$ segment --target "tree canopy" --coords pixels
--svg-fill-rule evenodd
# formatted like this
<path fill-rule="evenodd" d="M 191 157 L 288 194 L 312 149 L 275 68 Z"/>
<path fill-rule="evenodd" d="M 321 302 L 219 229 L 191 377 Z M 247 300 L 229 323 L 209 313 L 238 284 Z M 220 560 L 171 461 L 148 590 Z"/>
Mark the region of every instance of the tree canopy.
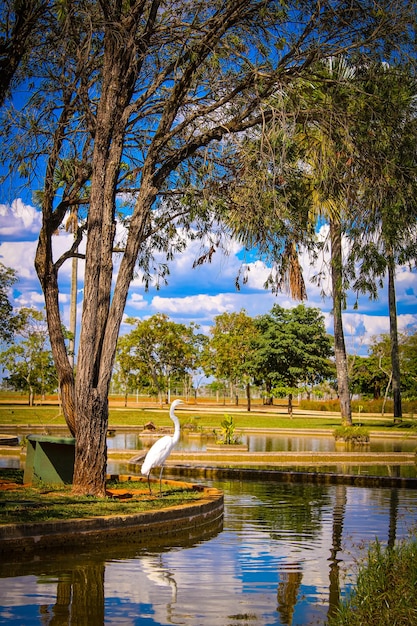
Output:
<path fill-rule="evenodd" d="M 215 317 L 214 324 L 210 330 L 211 337 L 205 348 L 203 359 L 207 375 L 213 374 L 218 381 L 227 381 L 230 385 L 231 394 L 236 390 L 237 385 L 245 384 L 247 390 L 248 410 L 250 410 L 250 385 L 254 378 L 253 345 L 256 334 L 256 327 L 253 319 L 243 310 L 239 312 L 224 313 Z"/>
<path fill-rule="evenodd" d="M 271 394 L 281 394 L 289 397 L 288 411 L 292 413 L 292 397 L 299 385 L 306 386 L 314 386 L 334 373 L 334 368 L 329 360 L 333 353 L 331 341 L 325 330 L 324 317 L 318 309 L 299 305 L 292 309 L 285 309 L 275 304 L 270 313 L 256 317 L 255 322 L 258 333 L 255 342 L 256 360 L 258 379 L 262 380 Z"/>
<path fill-rule="evenodd" d="M 73 490 L 77 493 L 105 495 L 106 435 L 108 420 L 108 394 L 119 332 L 129 288 L 138 265 L 146 282 L 166 278 L 167 265 L 156 256 L 162 253 L 168 258 L 185 245 L 184 235 L 205 238 L 210 254 L 219 242 L 221 212 L 214 211 L 208 200 L 233 178 L 237 142 L 250 132 L 261 133 L 266 122 L 276 116 L 276 108 L 270 105 L 270 95 L 285 92 L 298 78 L 306 76 L 317 60 L 335 55 L 360 53 L 363 57 L 399 54 L 405 49 L 415 26 L 414 2 L 401 0 L 363 0 L 351 4 L 341 0 L 280 2 L 275 0 L 185 1 L 157 0 L 70 0 L 49 3 L 35 42 L 16 71 L 13 79 L 26 83 L 19 106 L 2 107 L 2 163 L 31 183 L 42 181 L 37 197 L 43 215 L 35 266 L 44 293 L 51 346 L 58 373 L 65 419 L 77 440 Z M 83 307 L 76 376 L 68 356 L 59 303 L 59 271 L 65 261 L 78 254 L 81 240 L 86 237 Z M 57 259 L 54 255 L 53 235 L 75 217 L 79 222 L 73 246 Z M 114 273 L 116 252 L 121 256 L 116 277 Z"/>
<path fill-rule="evenodd" d="M 26 391 L 28 395 L 28 404 L 32 405 L 36 394 L 43 395 L 47 393 L 56 391 L 58 382 L 56 370 L 53 361 L 44 313 L 35 309 L 22 308 L 16 315 L 15 341 L 5 350 L 0 353 L 0 362 L 7 371 L 6 382 L 16 390 Z"/>
<path fill-rule="evenodd" d="M 146 388 L 148 392 L 158 395 L 161 401 L 170 398 L 171 386 L 178 380 L 186 381 L 199 366 L 200 353 L 205 342 L 205 337 L 195 332 L 199 327 L 175 323 L 162 314 L 157 314 L 144 321 L 127 320 L 136 327 L 130 332 L 124 335 L 119 339 L 116 363 L 117 371 L 121 380 L 127 376 L 129 381 L 135 380 L 136 388 Z"/>
<path fill-rule="evenodd" d="M 7 267 L 0 263 L 0 341 L 7 344 L 12 341 L 14 332 L 16 327 L 16 319 L 13 313 L 13 308 L 9 299 L 9 291 L 12 286 L 17 280 L 16 272 L 12 269 Z"/>

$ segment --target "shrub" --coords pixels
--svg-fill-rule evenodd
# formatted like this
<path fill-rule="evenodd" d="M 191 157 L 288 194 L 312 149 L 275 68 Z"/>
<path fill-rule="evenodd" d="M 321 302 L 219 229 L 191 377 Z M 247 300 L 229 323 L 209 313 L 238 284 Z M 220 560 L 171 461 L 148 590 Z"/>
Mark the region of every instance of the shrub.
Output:
<path fill-rule="evenodd" d="M 299 403 L 299 408 L 304 410 L 323 411 L 340 412 L 340 403 L 338 399 L 332 400 L 301 400 Z"/>
<path fill-rule="evenodd" d="M 240 440 L 235 434 L 235 425 L 233 420 L 233 416 L 225 415 L 224 419 L 221 423 L 222 431 L 222 438 L 220 442 L 226 445 L 240 444 Z"/>
<path fill-rule="evenodd" d="M 378 541 L 371 545 L 368 551 L 367 559 L 359 569 L 356 587 L 352 593 L 342 602 L 337 612 L 328 620 L 328 626 L 409 626 L 417 623 L 417 539 L 413 537 L 411 541 L 403 542 L 396 547 L 383 550 Z"/>
<path fill-rule="evenodd" d="M 353 414 L 354 413 L 371 413 L 379 415 L 382 413 L 382 408 L 384 400 L 382 398 L 375 400 L 364 397 L 359 400 L 353 400 L 351 404 Z M 340 404 L 338 399 L 332 400 L 301 400 L 299 403 L 299 408 L 305 410 L 339 412 L 340 410 Z M 409 414 L 413 417 L 417 412 L 417 400 L 413 399 L 403 399 L 402 404 L 402 409 L 404 414 Z M 388 400 L 385 405 L 385 413 L 389 414 L 393 412 L 393 401 L 389 399 Z"/>
<path fill-rule="evenodd" d="M 368 429 L 361 426 L 339 426 L 334 431 L 334 436 L 336 441 L 341 440 L 351 443 L 359 443 L 361 444 L 368 443 L 370 438 Z"/>

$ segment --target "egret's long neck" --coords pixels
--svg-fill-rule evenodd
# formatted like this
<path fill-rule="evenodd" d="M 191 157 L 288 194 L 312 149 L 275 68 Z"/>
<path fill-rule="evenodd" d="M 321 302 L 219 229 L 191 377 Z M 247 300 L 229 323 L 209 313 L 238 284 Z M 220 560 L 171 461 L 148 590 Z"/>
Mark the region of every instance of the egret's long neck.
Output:
<path fill-rule="evenodd" d="M 173 438 L 173 443 L 175 446 L 178 442 L 180 438 L 180 424 L 178 419 L 174 413 L 170 414 L 171 419 L 174 423 L 175 426 Z"/>

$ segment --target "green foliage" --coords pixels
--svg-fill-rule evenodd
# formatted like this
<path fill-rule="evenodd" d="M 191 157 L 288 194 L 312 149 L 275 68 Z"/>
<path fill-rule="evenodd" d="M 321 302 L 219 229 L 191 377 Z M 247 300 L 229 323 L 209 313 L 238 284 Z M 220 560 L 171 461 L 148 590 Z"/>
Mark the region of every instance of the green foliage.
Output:
<path fill-rule="evenodd" d="M 292 309 L 285 309 L 275 304 L 270 313 L 256 318 L 255 323 L 258 331 L 254 345 L 256 352 L 255 362 L 258 382 L 263 382 L 267 395 L 272 395 L 275 389 L 277 394 L 283 391 L 288 395 L 292 393 L 302 385 L 312 386 L 320 383 L 326 378 L 333 376 L 334 370 L 330 360 L 332 349 L 330 338 L 326 333 L 323 316 L 319 310 L 311 307 L 300 305 Z"/>
<path fill-rule="evenodd" d="M 368 292 L 375 298 L 381 280 L 387 273 L 390 262 L 401 265 L 417 260 L 417 241 L 415 229 L 417 210 L 416 143 L 417 121 L 415 114 L 415 100 L 417 92 L 417 84 L 414 72 L 406 65 L 401 67 L 372 64 L 359 70 L 357 80 L 366 96 L 352 100 L 351 107 L 355 115 L 352 131 L 358 149 L 356 163 L 356 180 L 361 188 L 361 197 L 356 199 L 360 209 L 366 207 L 366 211 L 360 211 L 352 233 L 355 238 L 355 246 L 351 247 L 352 262 L 356 264 L 358 276 L 352 288 L 361 292 Z"/>
<path fill-rule="evenodd" d="M 125 392 L 140 389 L 144 390 L 148 393 L 161 394 L 168 391 L 171 383 L 189 377 L 199 367 L 201 350 L 206 340 L 204 336 L 195 332 L 199 328 L 195 324 L 187 325 L 172 322 L 165 314 L 156 314 L 147 320 L 141 321 L 131 318 L 127 322 L 135 325 L 134 329 L 129 333 L 121 337 L 118 342 L 114 380 Z"/>
<path fill-rule="evenodd" d="M 226 381 L 233 386 L 250 381 L 253 377 L 254 342 L 256 337 L 255 321 L 242 310 L 237 313 L 224 313 L 215 317 L 214 326 L 210 329 L 211 337 L 203 352 L 203 366 L 207 375 L 215 375 L 219 381 Z"/>
<path fill-rule="evenodd" d="M 16 325 L 16 318 L 13 314 L 13 308 L 9 300 L 8 294 L 11 287 L 17 280 L 16 272 L 12 269 L 7 267 L 0 263 L 0 341 L 3 343 L 9 343 L 12 341 Z"/>
<path fill-rule="evenodd" d="M 385 393 L 386 389 L 390 392 L 391 367 L 391 345 L 389 335 L 383 334 L 373 338 L 369 350 L 369 357 L 354 356 L 350 360 L 350 377 L 351 393 L 360 394 L 377 399 Z M 404 399 L 417 398 L 417 333 L 399 335 L 399 354 L 401 374 L 401 391 Z"/>
<path fill-rule="evenodd" d="M 310 400 L 302 399 L 299 403 L 299 408 L 303 410 L 317 411 L 326 412 L 340 412 L 340 403 L 338 399 L 318 400 Z"/>
<path fill-rule="evenodd" d="M 413 334 L 402 338 L 400 355 L 401 371 L 401 380 L 404 398 L 417 399 L 417 332 Z"/>
<path fill-rule="evenodd" d="M 203 432 L 203 426 L 201 425 L 200 416 L 196 415 L 198 416 L 193 416 L 189 419 L 188 419 L 186 423 L 182 423 L 181 427 L 182 431 L 187 430 L 193 432 Z"/>
<path fill-rule="evenodd" d="M 272 389 L 272 393 L 274 397 L 279 398 L 284 398 L 290 395 L 294 395 L 298 393 L 305 393 L 306 389 L 301 387 L 293 387 L 276 385 Z"/>
<path fill-rule="evenodd" d="M 358 394 L 376 399 L 383 396 L 390 379 L 389 373 L 390 369 L 389 361 L 382 360 L 376 352 L 373 352 L 367 357 L 356 356 L 350 359 L 349 380 L 351 393 Z"/>
<path fill-rule="evenodd" d="M 370 438 L 368 429 L 361 426 L 340 426 L 334 430 L 334 436 L 336 441 L 341 440 L 348 443 L 361 443 L 359 444 L 369 443 Z"/>
<path fill-rule="evenodd" d="M 404 541 L 396 547 L 383 549 L 377 540 L 368 550 L 367 560 L 360 567 L 355 588 L 348 598 L 342 602 L 337 613 L 329 619 L 328 626 L 405 626 L 410 626 L 417 623 L 416 591 L 417 587 L 417 540 L 414 536 L 410 541 Z"/>
<path fill-rule="evenodd" d="M 16 316 L 15 331 L 17 341 L 0 353 L 0 362 L 9 373 L 5 378 L 9 386 L 16 390 L 27 391 L 30 405 L 33 401 L 35 394 L 43 394 L 57 390 L 57 376 L 49 344 L 49 340 L 44 314 L 34 309 L 22 308 Z"/>
<path fill-rule="evenodd" d="M 240 439 L 235 434 L 235 430 L 236 426 L 234 421 L 233 416 L 225 414 L 223 421 L 221 422 L 222 432 L 222 436 L 221 443 L 224 443 L 226 445 L 235 445 L 240 443 Z"/>

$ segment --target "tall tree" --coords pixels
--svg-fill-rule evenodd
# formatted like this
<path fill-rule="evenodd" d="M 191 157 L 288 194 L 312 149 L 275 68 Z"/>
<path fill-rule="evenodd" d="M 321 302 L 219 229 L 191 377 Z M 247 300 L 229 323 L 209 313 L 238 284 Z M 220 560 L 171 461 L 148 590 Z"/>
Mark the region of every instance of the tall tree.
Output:
<path fill-rule="evenodd" d="M 4 351 L 0 353 L 0 362 L 8 372 L 6 379 L 11 387 L 17 390 L 27 391 L 29 405 L 33 405 L 36 393 L 43 395 L 48 392 L 54 392 L 57 387 L 57 376 L 52 357 L 45 317 L 43 313 L 35 309 L 22 308 L 16 316 L 16 329 L 15 333 L 16 341 Z"/>
<path fill-rule="evenodd" d="M 213 216 L 209 206 L 174 202 L 179 196 L 197 191 L 204 200 L 206 183 L 226 182 L 228 158 L 234 153 L 233 143 L 224 139 L 265 123 L 274 113 L 266 103 L 272 92 L 282 90 L 320 58 L 355 49 L 381 51 L 391 43 L 401 44 L 414 18 L 412 2 L 401 0 L 363 0 L 353 4 L 342 1 L 292 2 L 286 5 L 276 0 L 190 1 L 152 0 L 70 0 L 61 4 L 45 36 L 52 52 L 48 55 L 42 47 L 32 49 L 31 63 L 36 70 L 30 99 L 19 115 L 7 118 L 7 131 L 3 144 L 3 159 L 22 175 L 42 174 L 45 180 L 40 194 L 42 221 L 35 266 L 44 292 L 51 345 L 59 376 L 64 413 L 71 431 L 77 435 L 73 490 L 78 493 L 105 495 L 106 437 L 108 418 L 108 393 L 119 331 L 131 279 L 138 261 L 149 282 L 154 265 L 153 252 L 164 251 L 169 255 L 182 246 L 178 225 L 191 229 L 195 235 L 207 231 Z M 75 255 L 82 235 L 87 234 L 85 260 L 84 295 L 76 380 L 68 356 L 60 318 L 58 272 L 64 261 Z M 74 206 L 84 207 L 84 224 L 71 248 L 61 258 L 54 259 L 52 237 Z M 114 250 L 121 251 L 120 267 L 113 285 Z M 127 230 L 120 238 L 116 226 L 117 208 Z M 120 208 L 120 193 L 131 202 Z"/>
<path fill-rule="evenodd" d="M 303 104 L 308 109 L 313 103 L 313 111 L 296 131 L 294 136 L 295 142 L 302 145 L 303 175 L 310 181 L 311 197 L 311 213 L 314 223 L 321 219 L 325 219 L 329 225 L 331 290 L 333 307 L 334 348 L 342 423 L 352 425 L 352 417 L 349 386 L 348 363 L 344 335 L 342 311 L 344 307 L 346 283 L 343 269 L 344 263 L 342 241 L 344 226 L 349 218 L 349 199 L 351 195 L 351 181 L 350 170 L 352 143 L 350 139 L 348 118 L 345 113 L 348 109 L 348 103 L 352 93 L 350 87 L 353 71 L 344 58 L 327 60 L 318 70 L 319 82 L 312 82 Z"/>
<path fill-rule="evenodd" d="M 288 397 L 288 412 L 292 417 L 292 399 L 294 391 L 299 385 L 313 386 L 329 376 L 333 371 L 330 361 L 333 352 L 330 339 L 326 332 L 323 315 L 318 309 L 299 305 L 292 309 L 285 309 L 275 304 L 270 313 L 255 318 L 255 325 L 258 332 L 254 344 L 255 360 L 259 376 L 263 381 L 272 394 L 282 388 Z"/>
<path fill-rule="evenodd" d="M 140 321 L 130 318 L 128 322 L 136 325 L 134 329 L 120 338 L 118 344 L 120 351 L 118 365 L 122 367 L 125 362 L 125 370 L 129 369 L 129 374 L 142 382 L 146 381 L 148 389 L 159 396 L 161 402 L 170 401 L 171 382 L 192 374 L 198 367 L 201 347 L 204 342 L 203 337 L 195 332 L 199 328 L 195 325 L 188 326 L 171 321 L 165 314 L 157 314 L 144 321 Z"/>
<path fill-rule="evenodd" d="M 231 394 L 235 396 L 235 401 L 238 405 L 238 388 L 242 383 L 245 385 L 248 411 L 251 411 L 251 397 L 250 388 L 253 377 L 253 344 L 257 333 L 253 319 L 242 309 L 239 313 L 224 313 L 215 317 L 214 324 L 210 329 L 211 337 L 206 347 L 204 360 L 207 375 L 213 374 L 217 380 L 225 380 L 229 382 Z"/>
<path fill-rule="evenodd" d="M 243 181 L 236 186 L 250 186 L 254 183 L 261 201 L 254 200 L 256 217 L 248 220 L 240 205 L 235 202 L 229 220 L 236 234 L 248 245 L 255 245 L 275 256 L 279 254 L 279 245 L 283 246 L 278 265 L 274 259 L 277 286 L 288 284 L 292 296 L 304 300 L 306 293 L 298 258 L 301 246 L 313 253 L 313 260 L 316 260 L 316 227 L 319 222 L 329 224 L 328 246 L 330 251 L 331 296 L 332 296 L 337 379 L 342 421 L 347 424 L 352 423 L 349 387 L 347 354 L 345 345 L 342 312 L 344 307 L 346 282 L 342 244 L 342 238 L 349 211 L 350 181 L 352 143 L 349 137 L 348 103 L 352 96 L 351 81 L 354 72 L 344 58 L 330 58 L 317 64 L 308 79 L 298 78 L 284 98 L 285 105 L 293 116 L 293 123 L 282 130 L 273 120 L 269 135 L 270 150 L 264 150 L 265 138 L 256 141 L 258 166 L 267 172 L 260 179 L 257 173 L 243 171 Z M 256 229 L 262 233 L 262 237 L 253 237 Z"/>
<path fill-rule="evenodd" d="M 380 398 L 382 393 L 384 393 L 391 375 L 384 366 L 382 362 L 382 354 L 375 350 L 371 350 L 369 356 L 363 357 L 356 355 L 350 363 L 350 382 L 352 394 L 358 394 L 367 397 L 371 397 L 376 400 Z"/>
<path fill-rule="evenodd" d="M 382 335 L 374 341 L 370 348 L 370 355 L 376 358 L 379 369 L 381 373 L 385 374 L 384 397 L 382 408 L 382 414 L 384 414 L 389 392 L 393 379 L 393 372 L 390 366 L 390 359 L 391 347 L 390 336 L 386 335 Z"/>
<path fill-rule="evenodd" d="M 417 145 L 415 140 L 417 131 L 417 84 L 414 72 L 408 67 L 389 67 L 382 65 L 372 66 L 363 69 L 361 73 L 362 88 L 367 97 L 357 100 L 354 131 L 357 150 L 355 162 L 356 179 L 361 190 L 357 198 L 360 209 L 353 233 L 356 243 L 352 248 L 351 260 L 358 275 L 353 287 L 361 292 L 369 292 L 372 298 L 377 297 L 377 286 L 382 287 L 382 278 L 387 276 L 388 301 L 390 325 L 392 387 L 395 420 L 401 420 L 402 414 L 400 365 L 395 282 L 397 267 L 406 264 L 417 265 Z"/>
<path fill-rule="evenodd" d="M 417 397 L 417 332 L 404 337 L 402 347 L 402 381 L 405 394 L 406 397 L 413 398 Z"/>

